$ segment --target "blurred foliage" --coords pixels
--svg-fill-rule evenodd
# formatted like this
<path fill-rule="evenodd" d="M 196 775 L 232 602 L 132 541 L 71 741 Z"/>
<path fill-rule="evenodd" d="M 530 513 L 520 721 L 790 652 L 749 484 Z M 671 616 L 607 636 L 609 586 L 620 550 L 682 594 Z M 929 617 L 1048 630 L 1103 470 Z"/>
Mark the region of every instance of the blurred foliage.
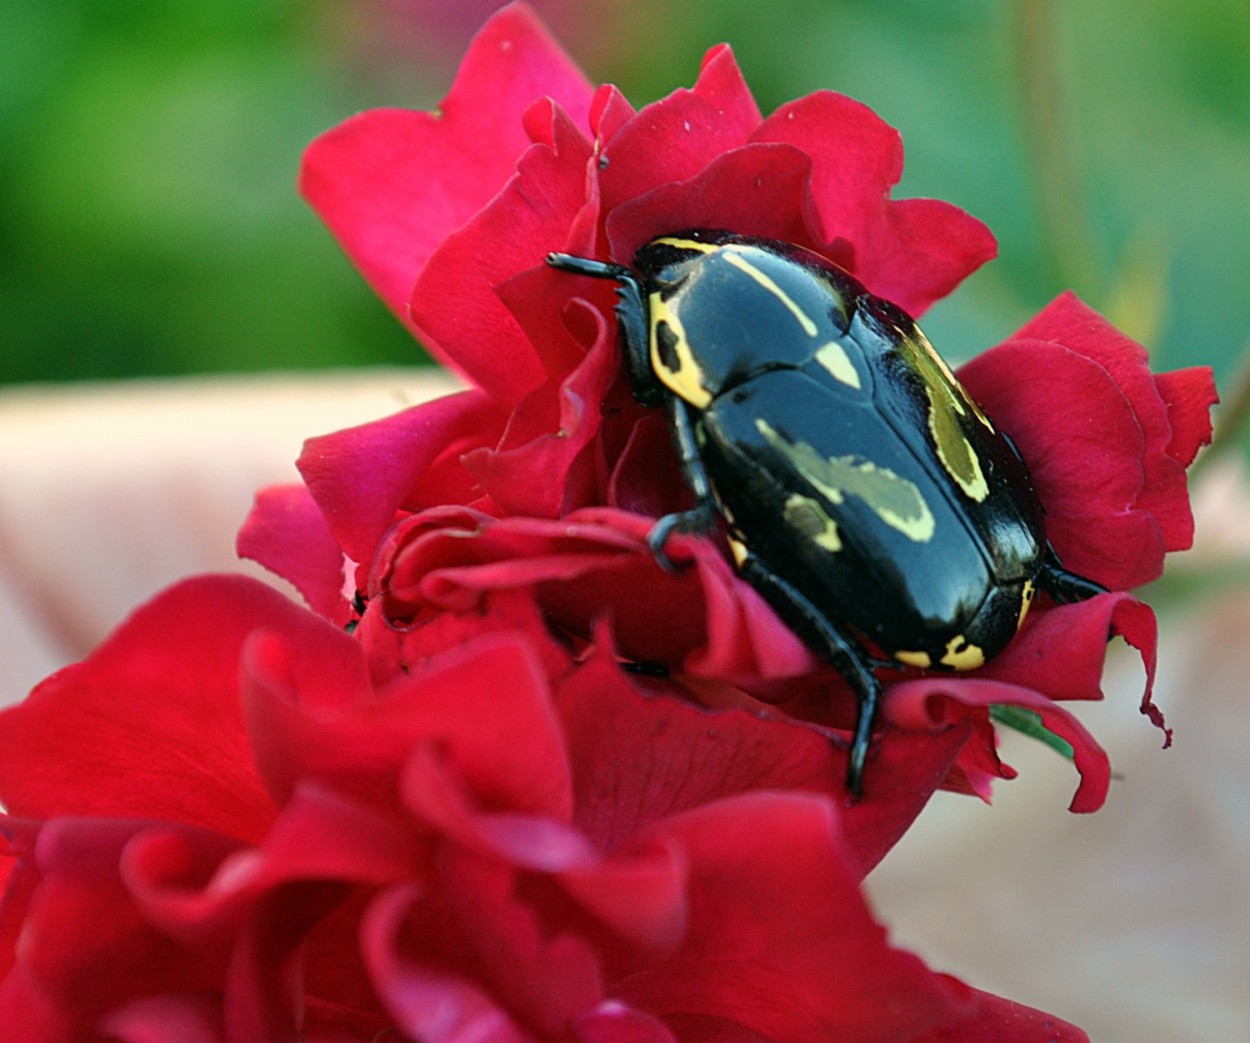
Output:
<path fill-rule="evenodd" d="M 413 361 L 418 355 L 399 327 L 359 280 L 293 189 L 300 151 L 315 134 L 362 108 L 385 103 L 429 108 L 447 90 L 456 60 L 490 0 L 59 0 L 54 4 L 0 0 L 0 382 Z M 730 40 L 764 111 L 815 88 L 835 88 L 868 103 L 903 133 L 909 159 L 900 194 L 948 198 L 985 220 L 1000 239 L 1001 256 L 925 318 L 931 337 L 955 360 L 1001 339 L 1066 285 L 1151 346 L 1163 368 L 1204 361 L 1231 375 L 1250 340 L 1250 6 L 1243 0 L 1015 0 L 631 0 L 539 0 L 541 8 L 593 79 L 616 81 L 638 105 L 693 81 L 704 49 Z"/>

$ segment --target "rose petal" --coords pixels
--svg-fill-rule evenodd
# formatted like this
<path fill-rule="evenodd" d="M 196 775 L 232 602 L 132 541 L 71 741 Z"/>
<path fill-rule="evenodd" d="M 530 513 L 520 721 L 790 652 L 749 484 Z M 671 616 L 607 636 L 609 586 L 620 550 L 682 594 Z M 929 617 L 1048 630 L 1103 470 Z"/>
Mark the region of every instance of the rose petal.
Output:
<path fill-rule="evenodd" d="M 889 947 L 885 930 L 873 920 L 839 842 L 837 818 L 827 800 L 798 794 L 754 793 L 709 804 L 659 824 L 645 834 L 683 847 L 689 859 L 692 919 L 685 945 L 667 960 L 618 984 L 613 992 L 631 1004 L 659 1015 L 696 1014 L 726 1018 L 769 1039 L 821 1040 L 836 1039 L 877 1040 L 909 1038 L 934 1029 L 963 1012 L 967 989 L 930 972 L 914 955 Z M 767 917 L 760 916 L 760 902 L 767 903 Z"/>
<path fill-rule="evenodd" d="M 550 385 L 538 388 L 515 408 L 500 443 L 495 447 L 484 447 L 465 454 L 464 465 L 502 512 L 539 517 L 557 517 L 584 503 L 602 501 L 603 463 L 597 441 L 601 435 L 603 403 L 611 384 L 620 378 L 619 352 L 601 314 L 593 313 L 600 330 L 591 351 L 583 353 L 553 395 Z M 562 327 L 548 336 L 548 343 L 572 339 Z M 561 274 L 547 268 L 544 274 L 558 278 Z M 533 475 L 544 475 L 542 483 L 533 481 Z"/>
<path fill-rule="evenodd" d="M 415 280 L 436 247 L 484 206 L 502 188 L 529 142 L 521 117 L 537 97 L 548 95 L 585 126 L 592 93 L 590 85 L 528 7 L 515 3 L 488 21 L 472 42 L 449 94 L 434 113 L 384 109 L 367 111 L 322 136 L 306 152 L 299 188 L 339 240 L 378 294 L 409 327 L 408 302 Z"/>
<path fill-rule="evenodd" d="M 1080 722 L 1058 704 L 1029 688 L 988 679 L 929 677 L 892 684 L 885 706 L 885 715 L 890 722 L 902 728 L 923 728 L 927 721 L 949 726 L 951 707 L 941 705 L 945 698 L 967 707 L 987 707 L 997 704 L 1018 706 L 1038 714 L 1046 728 L 1073 746 L 1074 765 L 1081 778 L 1070 805 L 1071 812 L 1095 811 L 1104 804 L 1110 781 L 1110 765 L 1106 754 Z M 983 757 L 968 759 L 965 770 L 978 763 L 998 764 L 991 728 L 977 731 L 980 742 L 984 744 Z"/>
<path fill-rule="evenodd" d="M 466 477 L 459 465 L 459 455 L 485 443 L 492 444 L 506 419 L 484 394 L 472 391 L 444 397 L 403 411 L 388 418 L 307 440 L 297 466 L 340 547 L 356 562 L 371 561 L 379 540 L 402 505 L 420 505 L 427 496 L 438 502 L 465 502 L 470 494 Z"/>
<path fill-rule="evenodd" d="M 567 758 L 547 697 L 546 679 L 526 641 L 514 634 L 484 634 L 460 649 L 445 654 L 375 695 L 363 676 L 364 662 L 357 645 L 344 636 L 353 653 L 337 669 L 324 656 L 322 664 L 297 664 L 291 657 L 293 650 L 275 635 L 261 634 L 247 647 L 244 698 L 258 763 L 275 792 L 286 795 L 301 778 L 329 779 L 364 799 L 387 806 L 395 801 L 394 779 L 418 742 L 436 742 L 451 751 L 459 772 L 481 800 L 496 807 L 568 820 L 571 816 Z"/>
<path fill-rule="evenodd" d="M 576 1043 L 678 1043 L 677 1039 L 663 1022 L 616 1000 L 607 1000 L 594 1009 L 575 1018 L 572 1027 Z M 736 1043 L 736 1037 L 718 1037 L 722 1043 Z M 683 1032 L 682 1043 L 691 1043 L 690 1037 Z"/>
<path fill-rule="evenodd" d="M 273 818 L 274 807 L 255 770 L 239 706 L 239 659 L 244 640 L 257 628 L 270 626 L 286 631 L 304 654 L 343 634 L 259 581 L 237 576 L 215 576 L 183 581 L 139 609 L 83 662 L 60 671 L 41 684 L 24 703 L 0 713 L 0 794 L 11 813 L 41 818 L 74 814 L 105 814 L 197 824 L 240 838 L 258 838 Z"/>
<path fill-rule="evenodd" d="M 1150 373 L 1146 351 L 1071 294 L 1063 294 L 1002 345 L 960 369 L 960 376 L 992 415 L 1015 438 L 1031 468 L 1048 511 L 1058 516 L 1052 538 L 1061 553 L 1067 553 L 1060 539 L 1071 542 L 1075 558 L 1068 565 L 1083 573 L 1088 566 L 1105 570 L 1091 575 L 1110 587 L 1126 589 L 1158 577 L 1164 551 L 1186 548 L 1192 540 L 1192 520 L 1184 469 L 1200 444 L 1209 438 L 1209 408 L 1216 398 L 1209 371 L 1201 368 L 1161 381 Z M 1034 467 L 1034 457 L 1049 449 L 1057 458 L 1051 474 Z M 1066 434 L 1074 440 L 1068 453 L 1061 442 Z M 1174 406 L 1162 394 L 1178 395 Z M 1104 373 L 1100 388 L 1095 372 Z"/>
<path fill-rule="evenodd" d="M 739 234 L 783 240 L 816 247 L 809 230 L 808 217 L 814 213 L 809 188 L 811 158 L 787 144 L 749 144 L 717 156 L 693 178 L 664 184 L 622 203 L 611 212 L 606 223 L 610 255 L 623 263 L 630 263 L 639 248 L 658 235 L 694 228 L 731 230 Z"/>
<path fill-rule="evenodd" d="M 971 992 L 972 1011 L 957 1021 L 931 1033 L 917 1038 L 911 1043 L 1088 1043 L 1089 1037 L 1080 1029 L 1052 1015 L 973 988 Z"/>
<path fill-rule="evenodd" d="M 292 583 L 312 609 L 340 627 L 351 618 L 351 607 L 344 595 L 344 555 L 333 536 L 320 509 L 304 486 L 272 486 L 257 493 L 252 510 L 237 536 L 236 547 L 240 557 L 253 560 Z"/>
<path fill-rule="evenodd" d="M 514 406 L 543 381 L 545 371 L 536 346 L 525 336 L 494 289 L 518 273 L 542 264 L 547 253 L 567 246 L 567 230 L 581 210 L 585 199 L 586 165 L 591 161 L 592 145 L 562 112 L 552 111 L 554 145 L 533 144 L 519 157 L 516 174 L 489 203 L 435 249 L 417 280 L 411 298 L 411 315 L 424 340 L 498 402 Z"/>
<path fill-rule="evenodd" d="M 1111 593 L 1085 601 L 1029 614 L 1023 627 L 1006 649 L 977 672 L 977 677 L 992 677 L 1033 688 L 1053 699 L 1102 699 L 1101 679 L 1108 639 L 1119 635 L 1139 650 L 1146 673 L 1145 693 L 1148 700 L 1153 684 L 1156 660 L 1156 634 L 1153 614 L 1148 607 L 1126 594 Z"/>
<path fill-rule="evenodd" d="M 758 790 L 790 790 L 817 793 L 845 803 L 846 752 L 818 730 L 782 718 L 764 719 L 741 710 L 708 710 L 669 695 L 646 696 L 626 680 L 620 669 L 604 658 L 591 659 L 559 687 L 556 696 L 573 764 L 575 824 L 603 850 L 614 850 L 637 829 L 719 799 Z M 966 727 L 937 728 L 927 721 L 923 732 L 889 732 L 873 747 L 865 798 L 843 811 L 846 852 L 863 876 L 901 836 L 941 782 L 969 733 Z M 621 749 L 633 751 L 627 760 L 619 758 Z"/>
<path fill-rule="evenodd" d="M 936 200 L 889 200 L 890 192 L 902 174 L 903 159 L 901 137 L 867 106 L 832 91 L 819 91 L 779 107 L 752 135 L 752 141 L 787 142 L 812 157 L 811 191 L 825 245 L 848 244 L 850 253 L 832 252 L 832 258 L 851 270 L 872 292 L 895 302 L 911 315 L 919 314 L 997 252 L 994 238 L 983 224 L 954 206 Z"/>
<path fill-rule="evenodd" d="M 1168 418 L 1172 431 L 1172 439 L 1167 448 L 1167 454 L 1185 467 L 1189 466 L 1202 446 L 1210 444 L 1212 436 L 1211 407 L 1219 401 L 1211 368 L 1202 366 L 1154 375 L 1156 388 L 1168 407 Z"/>
<path fill-rule="evenodd" d="M 493 1043 L 531 1043 L 530 1037 L 519 1028 L 486 988 L 465 977 L 439 967 L 437 963 L 426 963 L 408 958 L 400 944 L 410 928 L 406 920 L 420 894 L 414 889 L 396 889 L 382 895 L 371 907 L 362 932 L 365 953 L 379 996 L 399 1031 L 430 1043 L 456 1043 L 468 1039 L 488 1039 Z"/>
<path fill-rule="evenodd" d="M 676 90 L 669 96 L 643 108 L 634 118 L 625 122 L 600 144 L 599 181 L 604 211 L 609 212 L 619 204 L 668 182 L 685 180 L 693 176 L 724 152 L 743 145 L 760 122 L 759 110 L 727 45 L 712 48 L 704 59 L 695 87 Z M 600 135 L 608 128 L 600 124 Z"/>
<path fill-rule="evenodd" d="M 1047 512 L 1046 533 L 1066 566 L 1112 589 L 1129 589 L 1159 576 L 1166 545 L 1157 517 L 1137 505 L 1146 481 L 1143 466 L 1147 445 L 1133 408 L 1104 366 L 1063 346 L 1040 341 L 1014 339 L 988 351 L 960 369 L 960 377 L 994 420 L 1016 443 L 1029 468 L 1040 499 Z"/>
<path fill-rule="evenodd" d="M 102 1019 L 100 1027 L 105 1034 L 128 1043 L 219 1043 L 224 1037 L 223 1015 L 219 1005 L 210 998 L 201 996 L 156 996 L 139 999 L 112 1012 Z"/>

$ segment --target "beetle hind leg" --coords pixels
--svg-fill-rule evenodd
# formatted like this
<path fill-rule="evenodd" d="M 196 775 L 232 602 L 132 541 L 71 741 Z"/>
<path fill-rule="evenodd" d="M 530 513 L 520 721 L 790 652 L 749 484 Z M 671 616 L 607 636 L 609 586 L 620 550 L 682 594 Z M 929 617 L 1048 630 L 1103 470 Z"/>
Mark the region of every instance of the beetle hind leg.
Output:
<path fill-rule="evenodd" d="M 850 748 L 846 780 L 847 789 L 855 799 L 862 796 L 864 768 L 871 743 L 882 687 L 880 680 L 873 673 L 867 655 L 854 639 L 817 609 L 810 600 L 748 550 L 743 555 L 739 565 L 740 573 L 778 612 L 795 633 L 832 665 L 849 683 L 857 696 L 858 710 Z"/>
<path fill-rule="evenodd" d="M 1039 586 L 1050 594 L 1058 604 L 1067 604 L 1082 601 L 1109 592 L 1107 588 L 1063 567 L 1053 550 L 1049 550 L 1043 563 L 1038 579 Z"/>

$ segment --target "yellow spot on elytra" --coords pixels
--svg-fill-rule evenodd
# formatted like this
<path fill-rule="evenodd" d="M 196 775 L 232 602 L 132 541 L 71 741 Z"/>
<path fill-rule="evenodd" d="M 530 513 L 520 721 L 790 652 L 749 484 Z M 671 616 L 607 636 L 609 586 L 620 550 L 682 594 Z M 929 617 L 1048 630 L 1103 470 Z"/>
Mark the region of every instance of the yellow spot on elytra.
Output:
<path fill-rule="evenodd" d="M 949 396 L 949 388 L 935 392 L 935 385 L 929 384 L 927 390 L 929 405 L 929 427 L 939 459 L 943 467 L 969 498 L 978 503 L 986 499 L 989 489 L 976 453 L 963 431 L 954 413 L 942 406 L 946 404 L 962 412 L 957 399 Z"/>
<path fill-rule="evenodd" d="M 651 243 L 671 246 L 678 249 L 691 250 L 702 253 L 709 254 L 716 251 L 719 247 L 714 244 L 706 243 L 695 240 L 669 236 L 665 236 L 654 239 Z"/>
<path fill-rule="evenodd" d="M 749 550 L 745 543 L 740 539 L 732 535 L 726 538 L 735 563 L 740 569 L 749 556 Z"/>
<path fill-rule="evenodd" d="M 958 635 L 950 640 L 946 646 L 946 652 L 939 662 L 957 671 L 976 669 L 985 664 L 985 656 L 983 650 L 979 647 L 968 643 L 964 635 Z"/>
<path fill-rule="evenodd" d="M 1027 580 L 1022 588 L 1021 599 L 1021 603 L 1017 623 L 1017 631 L 1022 626 L 1025 619 L 1033 602 L 1035 594 L 1035 587 L 1032 580 Z"/>
<path fill-rule="evenodd" d="M 932 665 L 931 656 L 926 651 L 919 651 L 901 650 L 894 653 L 894 658 L 905 665 L 921 669 L 928 669 Z"/>
<path fill-rule="evenodd" d="M 941 465 L 973 502 L 982 502 L 988 494 L 989 489 L 979 460 L 960 423 L 960 418 L 973 418 L 991 432 L 995 431 L 992 423 L 963 387 L 921 330 L 913 326 L 907 330 L 895 326 L 900 351 L 909 358 L 923 381 L 928 397 L 928 426 Z"/>
<path fill-rule="evenodd" d="M 712 401 L 712 395 L 702 382 L 702 374 L 681 321 L 677 314 L 657 291 L 649 296 L 650 326 L 650 359 L 653 371 L 663 384 L 679 397 L 697 408 L 706 408 Z M 667 325 L 674 337 L 675 368 L 665 360 L 660 349 L 658 330 L 661 324 Z"/>
<path fill-rule="evenodd" d="M 788 498 L 784 507 L 784 519 L 788 526 L 810 540 L 818 546 L 832 553 L 840 551 L 842 547 L 842 542 L 835 523 L 818 500 L 795 493 Z"/>
<path fill-rule="evenodd" d="M 842 503 L 848 495 L 859 498 L 885 523 L 915 542 L 928 542 L 934 536 L 935 520 L 917 485 L 887 468 L 881 468 L 871 461 L 851 456 L 825 457 L 807 443 L 790 441 L 779 434 L 764 419 L 756 419 L 756 428 L 778 452 L 789 457 L 804 478 L 834 503 Z"/>
<path fill-rule="evenodd" d="M 856 389 L 861 387 L 859 375 L 844 347 L 835 340 L 831 340 L 819 348 L 815 355 L 815 360 L 831 374 L 835 379 Z"/>

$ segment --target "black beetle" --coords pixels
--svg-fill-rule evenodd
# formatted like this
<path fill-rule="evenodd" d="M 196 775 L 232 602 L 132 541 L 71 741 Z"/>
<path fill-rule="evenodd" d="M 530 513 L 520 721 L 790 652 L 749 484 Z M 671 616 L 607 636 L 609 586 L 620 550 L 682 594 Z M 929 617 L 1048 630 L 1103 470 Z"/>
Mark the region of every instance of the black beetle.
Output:
<path fill-rule="evenodd" d="M 869 292 L 845 270 L 818 254 L 793 244 L 718 231 L 690 230 L 656 237 L 640 249 L 631 267 L 553 252 L 546 259 L 555 269 L 618 282 L 617 320 L 632 393 L 642 405 L 667 407 L 679 463 L 696 503 L 692 509 L 659 519 L 648 540 L 655 555 L 668 568 L 664 544 L 673 531 L 707 532 L 722 517 L 739 570 L 798 635 L 848 679 L 859 700 L 846 783 L 859 796 L 881 690 L 877 667 L 972 670 L 1003 649 L 1019 628 L 1039 587 L 1061 603 L 1105 593 L 1103 587 L 1062 567 L 1045 536 L 1044 513 L 1024 463 L 1009 436 L 996 429 L 905 311 Z"/>

